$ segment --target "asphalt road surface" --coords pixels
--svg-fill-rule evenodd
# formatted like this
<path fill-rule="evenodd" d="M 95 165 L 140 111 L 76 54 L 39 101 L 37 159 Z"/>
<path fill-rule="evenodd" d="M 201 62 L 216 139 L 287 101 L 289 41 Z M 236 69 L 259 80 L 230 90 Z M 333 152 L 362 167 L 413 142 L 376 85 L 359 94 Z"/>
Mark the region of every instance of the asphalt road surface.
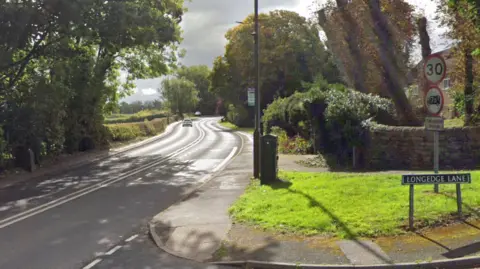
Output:
<path fill-rule="evenodd" d="M 172 131 L 156 141 L 102 161 L 76 169 L 58 176 L 16 184 L 0 190 L 0 268 L 39 269 L 52 269 L 83 268 L 100 256 L 111 251 L 112 247 L 124 244 L 134 230 L 145 224 L 156 214 L 172 205 L 218 170 L 241 149 L 243 143 L 241 137 L 236 134 L 219 128 L 217 124 L 218 118 L 202 118 L 194 121 L 193 127 L 182 127 L 180 123 L 175 125 Z"/>

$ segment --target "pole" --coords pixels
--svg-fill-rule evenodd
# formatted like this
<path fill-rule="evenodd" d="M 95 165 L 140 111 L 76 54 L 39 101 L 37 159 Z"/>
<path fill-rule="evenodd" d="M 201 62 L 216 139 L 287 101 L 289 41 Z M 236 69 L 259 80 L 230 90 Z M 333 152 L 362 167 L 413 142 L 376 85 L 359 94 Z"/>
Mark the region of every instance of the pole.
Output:
<path fill-rule="evenodd" d="M 462 218 L 462 199 L 461 188 L 461 184 L 456 184 L 456 188 L 457 204 L 457 209 L 459 218 Z"/>
<path fill-rule="evenodd" d="M 439 173 L 439 133 L 438 131 L 434 131 L 434 173 L 437 174 Z M 439 192 L 439 186 L 440 185 L 436 184 L 434 186 L 434 192 L 437 193 Z"/>
<path fill-rule="evenodd" d="M 414 228 L 414 186 L 412 183 L 409 187 L 409 229 L 412 231 Z"/>
<path fill-rule="evenodd" d="M 254 51 L 255 73 L 255 119 L 254 142 L 254 178 L 260 178 L 261 168 L 260 164 L 261 156 L 260 142 L 261 132 L 260 128 L 261 128 L 260 98 L 259 75 L 260 71 L 259 64 L 259 27 L 258 14 L 259 10 L 258 5 L 258 0 L 254 0 L 254 11 L 255 29 L 254 40 L 255 46 Z"/>

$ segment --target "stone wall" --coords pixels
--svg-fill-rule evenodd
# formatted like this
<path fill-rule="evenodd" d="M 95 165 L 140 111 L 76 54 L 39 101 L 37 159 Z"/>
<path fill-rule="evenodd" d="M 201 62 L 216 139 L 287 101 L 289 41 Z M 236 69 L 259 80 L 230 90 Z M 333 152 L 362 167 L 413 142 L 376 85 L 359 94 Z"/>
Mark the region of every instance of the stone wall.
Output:
<path fill-rule="evenodd" d="M 363 163 L 366 168 L 371 169 L 420 170 L 433 170 L 433 133 L 424 129 L 424 127 L 399 127 L 376 125 L 370 127 L 366 140 L 367 144 L 363 151 Z M 462 128 L 449 128 L 440 132 L 440 170 L 453 169 L 473 169 L 480 166 L 480 127 L 466 127 Z"/>

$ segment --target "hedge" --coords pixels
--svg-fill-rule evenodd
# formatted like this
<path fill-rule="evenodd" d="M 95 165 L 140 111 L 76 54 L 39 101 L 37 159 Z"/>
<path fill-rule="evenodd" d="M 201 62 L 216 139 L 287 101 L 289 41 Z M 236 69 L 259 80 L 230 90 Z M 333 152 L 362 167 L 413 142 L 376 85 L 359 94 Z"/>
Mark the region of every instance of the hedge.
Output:
<path fill-rule="evenodd" d="M 114 142 L 127 141 L 132 140 L 139 137 L 144 137 L 153 136 L 164 131 L 170 121 L 171 123 L 177 119 L 172 117 L 168 122 L 167 118 L 161 118 L 150 121 L 146 120 L 146 119 L 142 122 L 128 123 L 108 124 L 104 126 L 106 126 L 110 136 L 110 141 Z"/>
<path fill-rule="evenodd" d="M 147 113 L 140 113 L 134 114 L 128 117 L 116 118 L 107 119 L 106 118 L 105 123 L 109 124 L 126 123 L 133 123 L 142 122 L 146 120 L 149 121 L 153 121 L 151 120 L 162 118 L 166 118 L 168 114 L 167 112 L 160 112 L 158 113 L 151 114 L 147 115 L 144 115 Z"/>

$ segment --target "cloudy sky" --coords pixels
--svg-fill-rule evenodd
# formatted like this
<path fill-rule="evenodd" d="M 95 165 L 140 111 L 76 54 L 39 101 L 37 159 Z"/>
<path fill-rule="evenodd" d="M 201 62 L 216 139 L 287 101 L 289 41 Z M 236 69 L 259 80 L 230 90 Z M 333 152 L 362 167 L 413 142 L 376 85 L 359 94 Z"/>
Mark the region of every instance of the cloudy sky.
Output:
<path fill-rule="evenodd" d="M 193 0 L 190 2 L 186 0 L 188 11 L 184 16 L 182 23 L 183 35 L 184 40 L 181 47 L 187 50 L 186 57 L 182 60 L 186 66 L 201 64 L 211 65 L 215 57 L 219 56 L 223 54 L 226 41 L 224 35 L 229 28 L 234 27 L 237 21 L 241 21 L 253 11 L 253 0 Z M 260 4 L 260 12 L 266 12 L 277 9 L 285 9 L 294 11 L 305 17 L 310 17 L 313 9 L 318 5 L 311 5 L 315 0 L 259 0 Z M 137 88 L 136 94 L 127 98 L 126 101 L 154 99 L 158 97 L 156 90 L 160 84 L 160 79 L 154 79 L 150 80 L 141 80 L 136 82 Z M 425 13 L 429 19 L 434 20 L 436 7 L 434 0 L 406 0 L 416 6 L 419 11 Z M 432 44 L 434 51 L 443 49 L 446 45 L 440 36 L 443 30 L 434 24 L 431 28 Z"/>

